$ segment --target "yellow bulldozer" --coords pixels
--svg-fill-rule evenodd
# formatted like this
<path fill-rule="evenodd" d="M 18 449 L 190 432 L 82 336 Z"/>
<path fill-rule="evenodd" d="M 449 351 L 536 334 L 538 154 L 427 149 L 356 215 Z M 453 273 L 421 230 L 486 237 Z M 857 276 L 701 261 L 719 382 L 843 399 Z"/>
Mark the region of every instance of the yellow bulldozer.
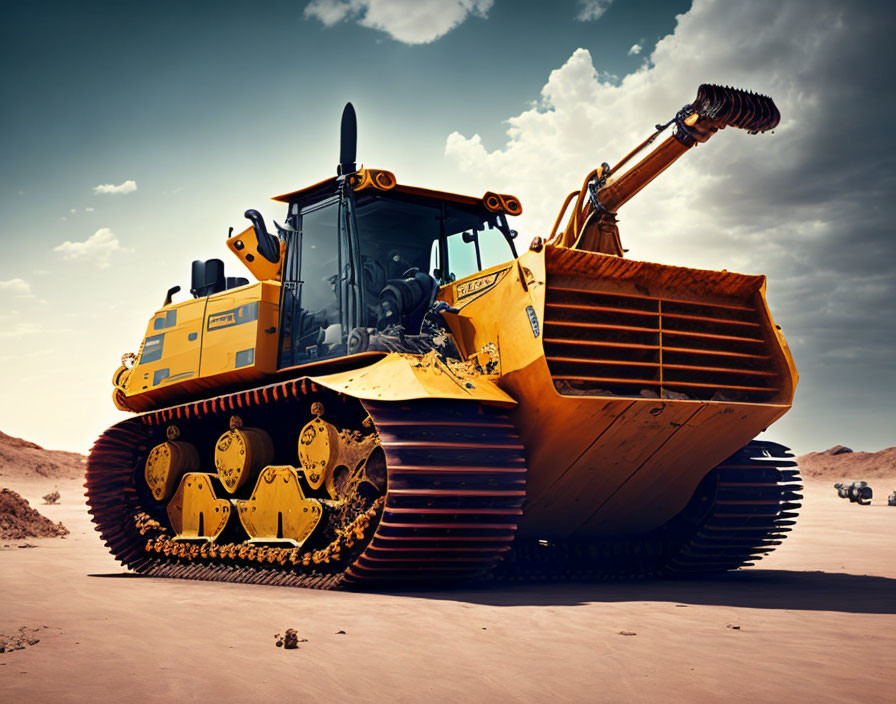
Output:
<path fill-rule="evenodd" d="M 256 210 L 245 211 L 249 226 L 226 243 L 255 279 L 225 276 L 221 260 L 193 261 L 189 298 L 174 302 L 179 286 L 169 289 L 137 352 L 126 354 L 113 377 L 115 405 L 135 414 L 104 432 L 89 456 L 86 483 L 90 512 L 107 547 L 126 567 L 146 575 L 328 588 L 453 584 L 473 580 L 597 579 L 721 572 L 750 564 L 781 543 L 797 515 L 801 479 L 786 447 L 753 439 L 790 408 L 797 379 L 790 351 L 766 304 L 764 276 L 669 266 L 625 258 L 614 216 L 618 208 L 683 154 L 728 125 L 755 133 L 773 129 L 780 116 L 770 97 L 704 84 L 693 101 L 612 168 L 604 162 L 565 201 L 552 229 L 522 250 L 508 219 L 523 212 L 517 197 L 493 192 L 473 197 L 400 184 L 391 172 L 356 166 L 357 121 L 350 103 L 343 113 L 337 176 L 275 198 L 287 211 L 273 233 Z"/>

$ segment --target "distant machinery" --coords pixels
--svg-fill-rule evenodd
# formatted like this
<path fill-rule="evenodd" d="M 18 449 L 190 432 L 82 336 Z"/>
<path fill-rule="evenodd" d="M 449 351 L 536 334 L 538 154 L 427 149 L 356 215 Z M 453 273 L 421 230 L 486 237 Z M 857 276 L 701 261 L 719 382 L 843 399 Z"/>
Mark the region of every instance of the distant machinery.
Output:
<path fill-rule="evenodd" d="M 869 505 L 873 496 L 872 488 L 864 481 L 854 481 L 848 484 L 839 482 L 834 484 L 840 497 L 849 499 L 850 502 L 862 505 Z M 896 492 L 889 498 L 896 503 Z"/>

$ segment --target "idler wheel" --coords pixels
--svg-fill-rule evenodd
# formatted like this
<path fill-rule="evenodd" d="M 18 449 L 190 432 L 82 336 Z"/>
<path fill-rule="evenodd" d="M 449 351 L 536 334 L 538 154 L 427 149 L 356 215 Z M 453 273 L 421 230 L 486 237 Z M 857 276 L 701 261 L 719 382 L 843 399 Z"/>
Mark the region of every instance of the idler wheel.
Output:
<path fill-rule="evenodd" d="M 174 490 L 178 481 L 185 473 L 197 471 L 200 465 L 198 452 L 192 444 L 176 440 L 178 436 L 176 429 L 169 428 L 168 436 L 169 440 L 153 448 L 148 455 L 144 470 L 145 481 L 156 501 L 162 501 L 168 498 Z"/>
<path fill-rule="evenodd" d="M 273 443 L 267 432 L 258 428 L 243 428 L 241 420 L 235 416 L 231 420 L 231 428 L 219 437 L 215 449 L 215 464 L 217 475 L 226 491 L 231 494 L 236 492 L 258 471 L 272 462 L 274 457 Z"/>

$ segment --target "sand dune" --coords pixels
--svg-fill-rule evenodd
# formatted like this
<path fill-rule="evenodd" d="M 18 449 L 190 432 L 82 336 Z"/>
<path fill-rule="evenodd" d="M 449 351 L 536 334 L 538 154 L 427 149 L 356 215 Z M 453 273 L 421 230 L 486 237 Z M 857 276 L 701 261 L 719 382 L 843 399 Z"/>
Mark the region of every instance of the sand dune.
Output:
<path fill-rule="evenodd" d="M 77 453 L 62 451 L 47 450 L 32 442 L 8 435 L 0 431 L 0 485 L 6 477 L 25 478 L 75 479 L 84 476 L 86 457 Z"/>
<path fill-rule="evenodd" d="M 869 481 L 875 479 L 896 478 L 896 447 L 887 448 L 877 452 L 854 451 L 839 444 L 823 452 L 815 452 L 800 456 L 797 459 L 803 478 L 824 479 L 832 481 L 853 480 L 862 480 Z"/>

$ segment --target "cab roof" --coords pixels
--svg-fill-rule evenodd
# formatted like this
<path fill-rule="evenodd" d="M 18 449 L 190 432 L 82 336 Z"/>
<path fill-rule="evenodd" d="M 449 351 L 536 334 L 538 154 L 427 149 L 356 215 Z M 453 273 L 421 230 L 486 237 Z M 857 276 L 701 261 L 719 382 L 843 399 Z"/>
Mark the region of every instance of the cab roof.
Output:
<path fill-rule="evenodd" d="M 502 212 L 509 215 L 519 215 L 523 211 L 518 198 L 508 195 L 501 195 L 488 192 L 479 198 L 465 195 L 395 183 L 393 175 L 389 174 L 394 185 L 388 188 L 381 188 L 377 190 L 392 191 L 414 196 L 451 201 L 468 207 L 479 208 L 486 212 Z M 307 187 L 273 197 L 272 200 L 285 203 L 300 203 L 304 201 L 314 201 L 321 197 L 334 193 L 337 185 L 337 177 L 331 177 Z"/>

